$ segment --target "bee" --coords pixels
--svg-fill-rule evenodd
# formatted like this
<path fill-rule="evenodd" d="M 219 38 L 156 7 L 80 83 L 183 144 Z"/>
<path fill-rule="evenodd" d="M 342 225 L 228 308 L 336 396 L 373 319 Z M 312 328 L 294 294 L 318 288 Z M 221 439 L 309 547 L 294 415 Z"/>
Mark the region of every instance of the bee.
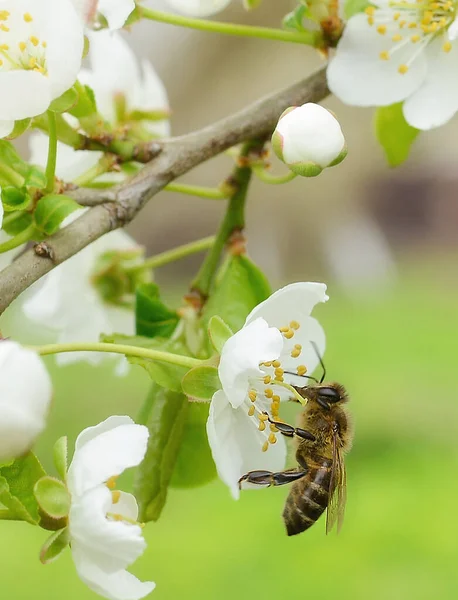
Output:
<path fill-rule="evenodd" d="M 348 395 L 344 387 L 338 383 L 322 383 L 325 376 L 324 366 L 320 358 L 323 369 L 323 375 L 320 381 L 312 378 L 316 384 L 303 387 L 292 386 L 307 402 L 299 418 L 298 428 L 282 422 L 269 420 L 283 435 L 295 439 L 297 468 L 276 473 L 265 471 L 251 471 L 240 478 L 239 487 L 244 482 L 266 486 L 277 486 L 292 483 L 292 487 L 286 500 L 283 516 L 288 536 L 296 535 L 310 528 L 327 508 L 326 533 L 329 533 L 336 523 L 338 532 L 343 522 L 347 494 L 344 456 L 351 448 L 353 433 L 350 418 L 345 406 L 348 401 Z"/>

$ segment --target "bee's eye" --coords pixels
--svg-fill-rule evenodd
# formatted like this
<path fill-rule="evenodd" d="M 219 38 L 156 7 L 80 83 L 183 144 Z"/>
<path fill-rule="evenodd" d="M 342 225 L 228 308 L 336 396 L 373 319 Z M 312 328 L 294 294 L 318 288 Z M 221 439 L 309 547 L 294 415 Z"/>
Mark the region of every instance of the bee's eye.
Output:
<path fill-rule="evenodd" d="M 331 387 L 323 387 L 318 390 L 318 393 L 319 397 L 327 401 L 328 402 L 337 402 L 341 399 L 339 393 L 335 388 Z"/>

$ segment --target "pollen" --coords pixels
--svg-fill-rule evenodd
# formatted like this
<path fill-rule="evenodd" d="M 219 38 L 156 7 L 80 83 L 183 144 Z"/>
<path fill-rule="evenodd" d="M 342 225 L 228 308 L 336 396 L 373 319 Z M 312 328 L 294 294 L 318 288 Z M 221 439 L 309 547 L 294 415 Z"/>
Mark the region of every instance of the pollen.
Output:
<path fill-rule="evenodd" d="M 0 59 L 0 67 L 3 66 L 4 63 L 3 60 Z"/>
<path fill-rule="evenodd" d="M 36 36 L 30 36 L 30 38 L 29 38 L 31 42 L 35 47 L 39 45 L 40 41 L 39 40 Z"/>
<path fill-rule="evenodd" d="M 278 395 L 273 395 L 272 398 L 272 402 L 280 402 L 280 396 Z"/>
<path fill-rule="evenodd" d="M 270 388 L 266 388 L 264 392 L 265 396 L 269 399 L 273 397 L 273 390 Z"/>
<path fill-rule="evenodd" d="M 42 41 L 42 42 L 41 44 L 43 48 L 46 48 L 47 47 L 47 43 L 46 41 Z"/>
<path fill-rule="evenodd" d="M 265 362 L 262 364 L 266 367 L 270 367 L 272 366 L 272 362 L 270 360 L 269 362 Z"/>
<path fill-rule="evenodd" d="M 254 415 L 255 411 L 255 409 L 254 405 L 251 405 L 248 410 L 248 414 L 250 417 Z"/>
<path fill-rule="evenodd" d="M 276 367 L 274 373 L 276 378 L 281 377 L 284 375 L 284 370 L 282 368 L 278 367 L 277 369 Z"/>
<path fill-rule="evenodd" d="M 304 365 L 299 365 L 297 368 L 297 374 L 301 376 L 305 374 L 306 374 L 307 370 L 306 366 Z"/>
<path fill-rule="evenodd" d="M 279 431 L 277 427 L 272 423 L 271 422 L 270 427 L 271 432 L 275 433 Z"/>
<path fill-rule="evenodd" d="M 115 489 L 118 477 L 119 476 L 113 476 L 106 481 L 106 485 L 109 489 L 113 490 Z"/>
<path fill-rule="evenodd" d="M 289 327 L 287 326 L 282 326 L 284 327 L 280 327 L 279 330 L 281 333 L 285 333 L 289 331 Z"/>
<path fill-rule="evenodd" d="M 409 69 L 408 65 L 405 64 L 401 64 L 398 68 L 398 72 L 401 74 L 405 74 L 407 73 Z"/>
<path fill-rule="evenodd" d="M 420 42 L 421 36 L 417 34 L 412 36 L 411 37 L 410 39 L 412 43 L 417 43 L 419 40 Z"/>
<path fill-rule="evenodd" d="M 32 69 L 36 67 L 37 63 L 37 59 L 35 57 L 31 57 L 29 60 L 29 65 Z"/>
<path fill-rule="evenodd" d="M 9 46 L 6 44 L 1 44 L 0 46 L 0 50 L 8 51 L 9 50 Z"/>
<path fill-rule="evenodd" d="M 401 41 L 403 39 L 401 34 L 396 34 L 392 36 L 392 41 L 397 42 Z"/>
<path fill-rule="evenodd" d="M 263 381 L 265 385 L 269 384 L 270 383 L 272 379 L 270 375 L 268 375 L 264 377 Z"/>
<path fill-rule="evenodd" d="M 449 42 L 445 42 L 442 47 L 442 50 L 447 53 L 451 51 L 452 47 L 452 46 L 451 42 L 447 41 Z"/>
<path fill-rule="evenodd" d="M 408 24 L 408 28 L 410 29 L 414 29 L 418 27 L 418 24 L 416 22 L 412 22 Z"/>
<path fill-rule="evenodd" d="M 401 14 L 400 12 L 396 12 L 393 16 L 393 19 L 396 21 L 400 18 Z"/>
<path fill-rule="evenodd" d="M 26 50 L 27 46 L 27 44 L 26 43 L 22 41 L 23 42 L 19 42 L 18 46 L 19 46 L 20 51 L 24 52 Z"/>
<path fill-rule="evenodd" d="M 264 431 L 266 429 L 266 425 L 264 421 L 260 421 L 258 427 L 259 431 Z"/>
<path fill-rule="evenodd" d="M 266 452 L 268 450 L 269 446 L 269 442 L 267 441 L 265 441 L 262 447 L 262 452 Z"/>
<path fill-rule="evenodd" d="M 29 23 L 33 21 L 33 18 L 31 14 L 27 12 L 25 14 L 24 12 L 23 18 L 25 22 Z"/>
<path fill-rule="evenodd" d="M 0 21 L 4 21 L 8 20 L 9 16 L 10 16 L 10 12 L 6 10 L 0 10 Z"/>
<path fill-rule="evenodd" d="M 0 30 L 4 31 L 5 32 L 9 32 L 10 30 L 10 28 L 4 24 L 2 24 L 4 23 L 0 24 Z"/>
<path fill-rule="evenodd" d="M 300 323 L 294 320 L 292 321 L 291 321 L 289 325 L 291 329 L 296 330 L 298 330 L 300 327 Z"/>
<path fill-rule="evenodd" d="M 365 14 L 369 16 L 373 16 L 375 12 L 375 8 L 374 6 L 370 6 L 366 8 L 364 12 L 365 12 Z"/>
<path fill-rule="evenodd" d="M 372 26 L 373 24 L 374 26 L 374 18 L 373 16 L 369 16 L 367 19 L 368 24 Z"/>
<path fill-rule="evenodd" d="M 267 421 L 269 417 L 268 416 L 266 413 L 259 413 L 258 418 L 261 421 Z"/>
<path fill-rule="evenodd" d="M 382 35 L 386 34 L 387 29 L 386 25 L 380 25 L 378 26 L 377 27 L 377 32 Z"/>
<path fill-rule="evenodd" d="M 255 402 L 257 397 L 257 393 L 255 389 L 254 391 L 253 389 L 249 391 L 248 395 L 251 402 Z"/>
<path fill-rule="evenodd" d="M 272 366 L 275 368 L 277 368 L 281 366 L 281 362 L 279 360 L 275 360 L 272 362 Z"/>
<path fill-rule="evenodd" d="M 283 334 L 286 339 L 292 339 L 294 336 L 294 331 L 292 329 L 288 329 L 288 331 L 284 333 Z"/>
<path fill-rule="evenodd" d="M 381 53 L 380 51 L 379 57 L 381 60 L 385 60 L 386 61 L 390 59 L 390 55 L 388 51 L 382 51 Z"/>
<path fill-rule="evenodd" d="M 121 492 L 117 490 L 115 490 L 111 492 L 112 498 L 112 502 L 113 504 L 117 504 L 119 501 L 121 497 Z"/>
<path fill-rule="evenodd" d="M 295 347 L 294 347 L 292 351 L 291 352 L 291 357 L 294 358 L 298 358 L 300 355 L 301 353 L 302 352 Z"/>
<path fill-rule="evenodd" d="M 277 439 L 274 433 L 270 433 L 268 439 L 269 443 L 271 444 L 275 444 L 277 441 Z"/>

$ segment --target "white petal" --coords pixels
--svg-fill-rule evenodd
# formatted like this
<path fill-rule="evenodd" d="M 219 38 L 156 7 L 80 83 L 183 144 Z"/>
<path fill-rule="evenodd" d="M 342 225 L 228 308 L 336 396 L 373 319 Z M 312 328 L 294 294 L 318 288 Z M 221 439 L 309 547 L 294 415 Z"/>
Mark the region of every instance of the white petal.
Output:
<path fill-rule="evenodd" d="M 133 521 L 137 521 L 138 517 L 138 505 L 135 496 L 129 493 L 119 491 L 119 498 L 117 502 L 112 504 L 109 512 L 119 514 Z"/>
<path fill-rule="evenodd" d="M 16 457 L 26 452 L 33 444 L 36 438 L 44 429 L 50 405 L 52 394 L 52 384 L 48 373 L 41 358 L 34 352 L 25 348 L 14 342 L 3 339 L 0 343 L 0 462 Z"/>
<path fill-rule="evenodd" d="M 285 340 L 284 350 L 279 359 L 285 372 L 284 378 L 286 382 L 299 387 L 302 387 L 310 383 L 306 377 L 295 376 L 290 374 L 291 372 L 295 373 L 298 366 L 303 364 L 307 369 L 307 375 L 312 375 L 324 354 L 326 345 L 326 340 L 324 330 L 317 320 L 312 317 L 308 317 L 303 320 L 300 328 L 291 340 Z M 299 357 L 293 358 L 291 355 L 292 347 L 296 344 L 303 346 Z M 283 399 L 284 395 L 281 394 L 281 390 L 275 390 Z M 323 373 L 319 372 L 316 377 L 320 378 Z"/>
<path fill-rule="evenodd" d="M 47 109 L 52 99 L 49 81 L 47 77 L 35 71 L 12 70 L 0 72 L 0 119 L 3 121 L 9 121 L 18 119 L 22 119 L 39 115 Z"/>
<path fill-rule="evenodd" d="M 168 3 L 176 10 L 184 14 L 196 17 L 202 17 L 209 16 L 221 11 L 230 4 L 231 0 L 168 0 Z"/>
<path fill-rule="evenodd" d="M 427 50 L 431 58 L 429 65 L 427 77 L 419 89 L 406 100 L 403 108 L 404 116 L 409 124 L 421 130 L 426 130 L 443 125 L 449 121 L 458 110 L 458 81 L 456 75 L 458 68 L 458 42 L 452 43 L 452 49 L 448 53 L 441 50 L 443 42 L 442 38 L 433 42 Z"/>
<path fill-rule="evenodd" d="M 104 15 L 108 22 L 110 30 L 122 28 L 125 22 L 135 7 L 135 3 L 134 0 L 99 0 L 98 9 Z"/>
<path fill-rule="evenodd" d="M 142 66 L 143 78 L 138 90 L 133 101 L 133 108 L 148 111 L 162 109 L 168 110 L 169 105 L 167 93 L 164 85 L 155 70 L 152 64 L 147 60 L 142 60 Z M 147 127 L 153 133 L 162 137 L 170 136 L 170 126 L 169 119 L 155 122 L 148 122 Z"/>
<path fill-rule="evenodd" d="M 84 583 L 97 594 L 109 600 L 139 600 L 143 598 L 153 591 L 155 587 L 155 582 L 140 582 L 136 577 L 124 570 L 114 573 L 108 574 L 101 570 L 77 550 L 72 549 L 73 558 L 79 576 Z"/>
<path fill-rule="evenodd" d="M 3 138 L 7 136 L 13 131 L 14 127 L 15 124 L 13 120 L 1 120 L 0 123 L 0 138 Z"/>
<path fill-rule="evenodd" d="M 136 525 L 120 520 L 114 520 L 106 515 L 111 512 L 112 504 L 112 493 L 106 486 L 102 485 L 88 491 L 82 496 L 72 500 L 69 516 L 69 529 L 72 546 L 77 546 L 82 553 L 92 562 L 107 573 L 113 573 L 130 565 L 144 552 L 146 545 L 140 525 Z M 121 516 L 128 516 L 115 512 Z"/>
<path fill-rule="evenodd" d="M 456 18 L 449 27 L 447 33 L 448 37 L 450 41 L 455 41 L 458 36 L 458 18 Z"/>
<path fill-rule="evenodd" d="M 74 495 L 79 496 L 88 490 L 108 480 L 113 476 L 118 475 L 128 468 L 136 466 L 142 461 L 146 451 L 148 436 L 148 431 L 146 427 L 130 423 L 123 423 L 119 420 L 124 418 L 109 419 L 100 425 L 99 435 L 91 427 L 89 433 L 84 432 L 80 438 L 68 473 L 68 485 L 70 492 Z M 89 435 L 92 439 L 87 439 Z"/>
<path fill-rule="evenodd" d="M 420 86 L 426 75 L 426 59 L 425 52 L 421 53 L 410 66 L 408 72 L 402 75 L 398 71 L 399 66 L 408 62 L 417 49 L 416 44 L 409 43 L 393 54 L 389 60 L 380 60 L 380 51 L 390 51 L 395 44 L 391 38 L 394 33 L 398 33 L 395 23 L 389 24 L 386 35 L 380 35 L 374 26 L 368 25 L 366 14 L 357 14 L 349 20 L 337 48 L 336 53 L 327 70 L 328 85 L 332 93 L 345 103 L 360 106 L 378 106 L 389 105 L 406 99 Z"/>
<path fill-rule="evenodd" d="M 258 365 L 262 362 L 275 360 L 280 354 L 283 346 L 283 339 L 277 328 L 270 327 L 263 318 L 255 320 L 228 339 L 222 350 L 218 373 L 222 386 L 233 407 L 236 408 L 242 404 L 245 399 L 249 386 L 249 378 L 263 375 Z"/>
<path fill-rule="evenodd" d="M 234 498 L 239 498 L 238 479 L 250 470 L 264 469 L 274 471 L 278 471 L 284 468 L 286 457 L 286 447 L 282 435 L 277 439 L 277 443 L 270 446 L 267 452 L 262 452 L 262 445 L 267 439 L 267 433 L 259 431 L 254 421 L 248 415 L 244 406 L 234 410 L 223 391 L 219 390 L 215 393 L 211 402 L 209 417 L 207 423 L 207 434 L 212 454 L 219 476 L 229 487 Z"/>
<path fill-rule="evenodd" d="M 97 10 L 98 0 L 72 0 L 74 6 L 77 13 L 83 21 L 86 24 L 90 25 L 95 17 Z"/>

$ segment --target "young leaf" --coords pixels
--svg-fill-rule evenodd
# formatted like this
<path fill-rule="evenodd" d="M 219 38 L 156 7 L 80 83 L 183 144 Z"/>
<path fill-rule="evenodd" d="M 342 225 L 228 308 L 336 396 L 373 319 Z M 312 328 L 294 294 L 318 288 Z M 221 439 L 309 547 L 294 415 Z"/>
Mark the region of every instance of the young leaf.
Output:
<path fill-rule="evenodd" d="M 26 189 L 24 188 L 19 189 L 15 187 L 11 186 L 6 186 L 1 189 L 1 198 L 5 211 L 14 211 L 23 210 L 27 208 L 31 202 L 31 198 Z"/>
<path fill-rule="evenodd" d="M 67 517 L 70 509 L 70 495 L 64 483 L 57 479 L 49 476 L 45 476 L 37 481 L 34 487 L 34 495 L 42 512 L 53 520 L 59 520 Z"/>
<path fill-rule="evenodd" d="M 23 214 L 17 212 L 14 219 L 15 220 L 8 220 L 8 221 L 4 219 L 2 228 L 8 235 L 13 237 L 17 235 L 26 229 L 32 224 L 33 218 L 31 214 L 27 212 Z"/>
<path fill-rule="evenodd" d="M 42 169 L 38 167 L 32 165 L 28 165 L 28 170 L 22 174 L 25 178 L 25 185 L 32 187 L 35 187 L 40 189 L 45 187 L 47 182 L 46 176 Z"/>
<path fill-rule="evenodd" d="M 209 404 L 205 403 L 191 403 L 189 404 L 184 432 L 178 456 L 170 485 L 176 488 L 190 488 L 204 485 L 216 478 L 216 469 L 208 442 L 206 430 L 206 422 L 208 418 L 209 408 Z"/>
<path fill-rule="evenodd" d="M 78 85 L 77 94 L 78 92 L 78 98 L 77 102 L 68 112 L 75 117 L 79 119 L 95 114 L 97 112 L 97 108 L 95 99 L 95 95 L 93 91 L 89 86 L 85 85 Z"/>
<path fill-rule="evenodd" d="M 74 88 L 70 88 L 59 97 L 52 101 L 50 105 L 48 110 L 58 113 L 63 113 L 68 111 L 77 104 L 79 97 L 77 92 Z"/>
<path fill-rule="evenodd" d="M 225 343 L 233 334 L 232 330 L 229 327 L 223 320 L 220 316 L 215 315 L 209 320 L 208 329 L 210 340 L 215 350 L 220 354 Z"/>
<path fill-rule="evenodd" d="M 179 319 L 178 314 L 166 307 L 164 303 L 160 300 L 158 285 L 151 283 L 145 283 L 138 287 L 136 293 L 136 330 L 137 334 L 151 337 L 169 337 L 175 329 Z"/>
<path fill-rule="evenodd" d="M 188 406 L 188 401 L 184 395 L 164 389 L 157 385 L 152 385 L 150 414 L 148 420 L 148 428 L 150 433 L 146 455 L 137 472 L 135 487 L 135 494 L 139 504 L 139 519 L 145 522 L 158 519 L 165 504 L 169 484 L 175 465 L 182 439 Z"/>
<path fill-rule="evenodd" d="M 384 151 L 389 165 L 393 167 L 400 165 L 407 159 L 412 145 L 420 131 L 407 123 L 403 114 L 402 102 L 389 106 L 377 108 L 375 114 L 375 128 L 376 136 Z"/>
<path fill-rule="evenodd" d="M 51 235 L 57 231 L 65 218 L 80 207 L 73 199 L 64 195 L 50 194 L 43 197 L 38 201 L 34 214 L 35 225 L 39 231 L 45 235 Z"/>
<path fill-rule="evenodd" d="M 222 387 L 218 375 L 218 371 L 216 367 L 205 365 L 203 366 L 196 367 L 187 372 L 182 381 L 182 389 L 185 394 L 192 399 L 203 401 L 210 401 L 214 393 Z"/>
<path fill-rule="evenodd" d="M 298 5 L 293 11 L 285 15 L 282 22 L 283 28 L 290 30 L 300 31 L 304 31 L 303 19 L 308 18 L 312 18 L 308 7 L 304 5 Z"/>
<path fill-rule="evenodd" d="M 54 532 L 48 539 L 42 547 L 40 552 L 39 559 L 42 564 L 48 564 L 57 559 L 69 544 L 70 538 L 68 527 Z"/>

